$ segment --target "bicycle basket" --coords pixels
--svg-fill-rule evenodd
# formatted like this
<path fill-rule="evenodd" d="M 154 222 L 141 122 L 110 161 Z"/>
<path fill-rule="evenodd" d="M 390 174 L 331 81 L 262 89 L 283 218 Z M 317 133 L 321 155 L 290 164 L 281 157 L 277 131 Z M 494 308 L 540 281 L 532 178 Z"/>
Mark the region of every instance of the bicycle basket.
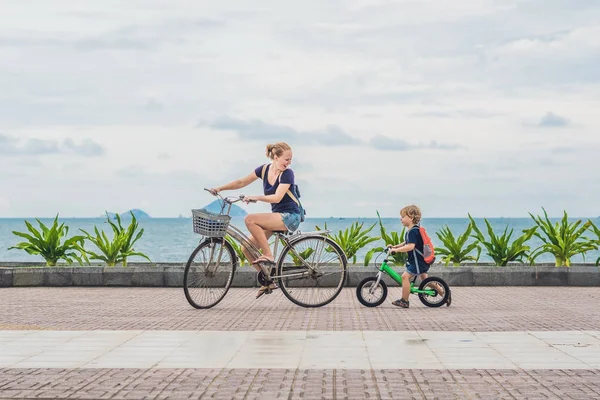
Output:
<path fill-rule="evenodd" d="M 211 213 L 204 209 L 192 209 L 193 228 L 195 233 L 208 237 L 224 237 L 226 234 L 226 230 L 229 224 L 231 217 L 228 215 L 217 214 Z"/>

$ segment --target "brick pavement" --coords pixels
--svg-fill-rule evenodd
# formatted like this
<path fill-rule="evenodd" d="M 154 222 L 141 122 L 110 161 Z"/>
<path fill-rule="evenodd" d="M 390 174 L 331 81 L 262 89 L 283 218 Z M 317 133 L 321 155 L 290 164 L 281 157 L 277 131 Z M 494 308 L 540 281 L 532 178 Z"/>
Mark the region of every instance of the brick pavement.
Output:
<path fill-rule="evenodd" d="M 222 399 L 453 399 L 579 399 L 600 397 L 600 371 L 567 370 L 330 370 L 238 369 L 158 369 L 150 370 L 128 369 L 94 369 L 76 370 L 54 369 L 0 369 L 0 397 L 18 398 L 129 399 L 186 399 L 191 398 Z"/>
<path fill-rule="evenodd" d="M 421 304 L 416 296 L 411 296 L 411 309 L 405 310 L 393 306 L 389 303 L 400 294 L 399 289 L 391 289 L 387 301 L 377 308 L 365 308 L 357 300 L 353 289 L 345 289 L 330 305 L 316 309 L 306 309 L 293 304 L 279 292 L 254 300 L 255 289 L 232 289 L 220 304 L 209 310 L 196 310 L 187 303 L 181 288 L 61 288 L 36 287 L 32 288 L 8 288 L 0 290 L 0 300 L 3 310 L 0 320 L 0 330 L 22 329 L 77 330 L 238 330 L 330 330 L 334 331 L 375 330 L 489 331 L 600 330 L 600 289 L 571 287 L 454 287 L 452 307 L 428 308 Z"/>
<path fill-rule="evenodd" d="M 0 290 L 0 330 L 44 329 L 49 330 L 128 330 L 133 329 L 154 330 L 394 330 L 481 331 L 521 331 L 600 330 L 600 292 L 597 288 L 555 287 L 532 288 L 482 287 L 453 288 L 453 304 L 450 308 L 428 309 L 414 297 L 410 310 L 399 310 L 388 303 L 400 293 L 393 288 L 386 304 L 374 309 L 363 308 L 356 300 L 353 289 L 347 289 L 329 306 L 318 309 L 306 309 L 295 306 L 279 293 L 255 301 L 252 289 L 234 289 L 219 306 L 210 310 L 195 310 L 188 305 L 181 289 L 169 288 L 13 288 Z M 484 370 L 476 369 L 446 370 L 264 369 L 51 369 L 0 369 L 0 398 L 160 399 L 336 399 L 567 399 L 600 398 L 600 370 Z"/>

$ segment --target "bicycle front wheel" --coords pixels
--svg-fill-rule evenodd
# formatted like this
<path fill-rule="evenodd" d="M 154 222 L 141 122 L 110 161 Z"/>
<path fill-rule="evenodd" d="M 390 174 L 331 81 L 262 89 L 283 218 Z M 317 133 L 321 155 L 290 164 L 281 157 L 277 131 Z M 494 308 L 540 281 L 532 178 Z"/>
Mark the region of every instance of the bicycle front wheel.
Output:
<path fill-rule="evenodd" d="M 285 296 L 295 304 L 305 307 L 320 307 L 329 303 L 337 297 L 342 289 L 346 278 L 347 264 L 346 256 L 337 243 L 330 238 L 318 235 L 313 235 L 300 238 L 284 249 L 278 261 L 277 272 L 278 284 Z"/>
<path fill-rule="evenodd" d="M 231 244 L 223 239 L 217 238 L 212 238 L 204 241 L 193 251 L 187 263 L 184 273 L 184 291 L 186 298 L 191 305 L 196 308 L 201 309 L 211 308 L 220 302 L 224 297 L 230 288 L 238 261 Z"/>

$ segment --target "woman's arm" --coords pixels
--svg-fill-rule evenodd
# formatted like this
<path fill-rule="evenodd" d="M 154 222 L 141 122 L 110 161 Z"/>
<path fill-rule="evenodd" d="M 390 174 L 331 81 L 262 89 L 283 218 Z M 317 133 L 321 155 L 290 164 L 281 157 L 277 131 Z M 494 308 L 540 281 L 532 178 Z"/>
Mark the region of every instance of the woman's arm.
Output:
<path fill-rule="evenodd" d="M 251 174 L 222 186 L 215 188 L 211 189 L 211 192 L 217 193 L 226 190 L 231 190 L 240 189 L 248 185 L 258 179 L 258 178 L 254 172 Z"/>
<path fill-rule="evenodd" d="M 289 184 L 280 183 L 275 194 L 270 195 L 254 196 L 247 196 L 244 201 L 248 202 L 253 201 L 260 201 L 268 203 L 278 203 L 282 200 L 290 186 Z"/>

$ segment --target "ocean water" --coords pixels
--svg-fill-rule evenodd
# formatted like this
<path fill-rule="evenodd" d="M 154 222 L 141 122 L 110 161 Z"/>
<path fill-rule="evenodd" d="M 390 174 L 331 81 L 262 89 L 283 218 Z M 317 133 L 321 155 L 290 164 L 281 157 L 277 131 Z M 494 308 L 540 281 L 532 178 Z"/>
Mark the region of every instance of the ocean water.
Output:
<path fill-rule="evenodd" d="M 186 262 L 190 254 L 199 242 L 200 236 L 193 232 L 191 218 L 153 218 L 139 221 L 140 227 L 144 229 L 143 237 L 136 243 L 135 249 L 149 256 L 153 262 Z M 0 261 L 42 261 L 41 257 L 27 254 L 25 251 L 7 248 L 23 240 L 15 235 L 11 231 L 27 232 L 27 229 L 22 219 L 0 219 Z M 379 236 L 379 226 L 376 218 L 307 218 L 300 226 L 301 231 L 315 230 L 315 226 L 322 228 L 327 224 L 328 229 L 336 233 L 340 230 L 344 230 L 357 221 L 367 227 L 376 224 L 369 234 L 373 236 Z M 464 232 L 469 222 L 468 218 L 431 218 L 422 220 L 422 224 L 427 230 L 435 245 L 440 246 L 441 244 L 435 233 L 447 224 L 456 237 Z M 92 233 L 95 225 L 104 230 L 110 238 L 113 234 L 110 227 L 103 218 L 67 218 L 59 220 L 69 226 L 69 236 L 79 234 L 79 228 Z M 534 225 L 532 218 L 488 218 L 494 230 L 500 234 L 507 226 L 514 229 L 512 240 L 519 236 L 522 230 Z M 393 231 L 401 232 L 402 228 L 399 218 L 383 218 L 382 221 L 388 232 Z M 572 258 L 572 262 L 594 262 L 600 255 L 600 251 L 590 251 L 584 257 L 579 255 Z M 383 245 L 383 241 L 379 240 L 368 245 L 357 253 L 357 264 L 362 264 L 366 252 L 371 248 Z M 536 262 L 554 262 L 554 258 L 547 253 L 537 258 Z M 232 218 L 232 223 L 246 232 L 242 217 Z M 487 231 L 483 219 L 475 218 L 476 223 L 487 237 Z M 541 240 L 534 236 L 528 243 L 533 249 L 541 244 Z M 483 249 L 480 260 L 484 262 L 491 261 Z M 52 219 L 39 219 L 48 226 L 52 223 Z M 37 228 L 37 223 L 34 218 L 26 219 Z M 591 219 L 596 225 L 600 227 L 600 218 Z M 130 261 L 144 261 L 144 258 L 134 257 Z M 593 233 L 589 231 L 588 237 L 594 237 Z M 88 248 L 93 248 L 93 244 L 87 243 Z"/>

